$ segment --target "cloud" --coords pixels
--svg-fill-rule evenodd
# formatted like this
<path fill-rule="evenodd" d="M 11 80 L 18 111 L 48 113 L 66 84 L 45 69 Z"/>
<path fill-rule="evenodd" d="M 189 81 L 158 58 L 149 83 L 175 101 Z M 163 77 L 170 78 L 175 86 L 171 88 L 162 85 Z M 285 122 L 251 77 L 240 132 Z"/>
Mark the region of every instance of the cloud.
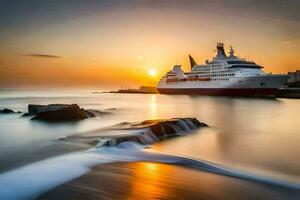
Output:
<path fill-rule="evenodd" d="M 63 58 L 63 57 L 55 55 L 47 54 L 23 54 L 23 56 L 35 57 L 46 58 Z"/>

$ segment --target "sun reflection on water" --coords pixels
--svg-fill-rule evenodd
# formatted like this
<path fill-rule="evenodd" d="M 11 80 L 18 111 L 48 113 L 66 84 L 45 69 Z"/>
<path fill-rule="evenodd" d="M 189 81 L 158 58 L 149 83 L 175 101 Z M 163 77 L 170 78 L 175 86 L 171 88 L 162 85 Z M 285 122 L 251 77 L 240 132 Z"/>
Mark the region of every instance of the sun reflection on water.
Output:
<path fill-rule="evenodd" d="M 132 175 L 133 179 L 132 182 L 131 191 L 127 199 L 134 199 L 138 196 L 141 196 L 143 200 L 144 199 L 157 199 L 161 197 L 168 196 L 166 191 L 163 186 L 162 188 L 163 177 L 160 175 L 168 172 L 164 169 L 164 165 L 162 165 L 155 163 L 142 162 L 140 163 L 136 163 L 136 170 L 134 170 L 134 174 Z"/>
<path fill-rule="evenodd" d="M 151 94 L 150 101 L 150 115 L 151 119 L 157 119 L 157 95 L 153 94 L 152 96 Z"/>

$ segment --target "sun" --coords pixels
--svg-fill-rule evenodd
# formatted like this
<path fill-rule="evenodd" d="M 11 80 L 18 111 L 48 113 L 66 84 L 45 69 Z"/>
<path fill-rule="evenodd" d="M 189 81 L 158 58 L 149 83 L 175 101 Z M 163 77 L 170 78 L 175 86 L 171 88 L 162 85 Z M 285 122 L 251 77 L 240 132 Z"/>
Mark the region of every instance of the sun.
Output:
<path fill-rule="evenodd" d="M 156 69 L 150 69 L 148 72 L 149 75 L 153 77 L 156 76 L 157 72 Z"/>

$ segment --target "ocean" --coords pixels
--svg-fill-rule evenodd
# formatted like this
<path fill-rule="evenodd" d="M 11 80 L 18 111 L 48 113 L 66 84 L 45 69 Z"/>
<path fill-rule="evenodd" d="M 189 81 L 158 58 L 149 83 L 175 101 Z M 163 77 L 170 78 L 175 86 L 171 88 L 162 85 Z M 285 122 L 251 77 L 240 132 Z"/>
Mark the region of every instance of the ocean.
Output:
<path fill-rule="evenodd" d="M 71 191 L 62 186 L 77 180 L 78 184 L 82 184 L 81 177 L 91 177 L 90 173 L 99 168 L 99 174 L 106 182 L 101 182 L 101 178 L 94 180 L 93 185 L 98 183 L 103 192 L 93 199 L 192 199 L 200 197 L 214 199 L 300 199 L 300 123 L 299 117 L 300 109 L 300 101 L 295 99 L 249 98 L 238 98 L 178 95 L 93 93 L 89 91 L 68 92 L 58 91 L 1 91 L 0 96 L 0 109 L 7 108 L 26 113 L 28 104 L 75 103 L 86 109 L 103 110 L 106 114 L 77 122 L 53 124 L 31 120 L 21 114 L 0 114 L 0 199 L 52 199 L 60 197 L 50 192 L 56 189 L 60 191 Z M 150 119 L 166 119 L 192 116 L 209 125 L 191 133 L 152 144 L 146 148 L 139 144 L 131 144 L 122 148 L 114 147 L 104 147 L 100 150 L 83 140 L 69 141 L 63 139 L 79 134 L 83 136 L 95 131 L 100 138 L 106 128 L 125 122 L 138 122 Z M 200 165 L 206 162 L 217 166 L 218 170 L 204 170 Z M 115 168 L 111 175 L 101 174 L 101 170 Z M 119 184 L 118 179 L 123 185 L 130 184 L 130 196 L 127 192 L 128 186 L 112 188 Z M 135 173 L 135 177 L 129 176 L 125 179 L 123 174 Z M 67 193 L 59 199 L 77 199 L 68 197 Z M 227 173 L 220 173 L 219 169 L 226 169 Z M 228 171 L 239 175 L 231 176 Z"/>

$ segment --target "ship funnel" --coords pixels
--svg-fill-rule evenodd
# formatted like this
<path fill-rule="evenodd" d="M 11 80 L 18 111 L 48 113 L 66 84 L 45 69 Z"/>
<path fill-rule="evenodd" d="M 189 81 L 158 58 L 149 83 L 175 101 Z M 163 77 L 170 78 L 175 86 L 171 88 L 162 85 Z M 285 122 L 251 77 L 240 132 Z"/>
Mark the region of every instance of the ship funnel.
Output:
<path fill-rule="evenodd" d="M 192 69 L 194 65 L 197 65 L 196 61 L 195 61 L 191 55 L 189 55 L 189 57 L 191 68 Z"/>
<path fill-rule="evenodd" d="M 227 57 L 224 50 L 224 44 L 222 43 L 217 43 L 217 56 L 215 56 L 219 59 L 226 58 Z"/>

